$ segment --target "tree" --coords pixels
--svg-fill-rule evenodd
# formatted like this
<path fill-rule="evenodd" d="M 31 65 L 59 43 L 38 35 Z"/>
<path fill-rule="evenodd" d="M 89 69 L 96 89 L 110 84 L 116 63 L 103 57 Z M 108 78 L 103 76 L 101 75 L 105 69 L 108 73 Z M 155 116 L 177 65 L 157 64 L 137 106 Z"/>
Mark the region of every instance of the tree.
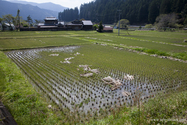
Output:
<path fill-rule="evenodd" d="M 174 13 L 170 13 L 172 14 L 162 14 L 156 18 L 156 25 L 159 30 L 164 29 L 165 32 L 166 28 L 176 28 L 177 26 L 177 15 Z"/>
<path fill-rule="evenodd" d="M 2 23 L 3 19 L 1 17 L 0 19 L 0 23 Z"/>
<path fill-rule="evenodd" d="M 33 22 L 32 18 L 29 16 L 31 15 L 28 16 L 26 21 L 27 21 L 29 25 L 30 27 Z"/>
<path fill-rule="evenodd" d="M 8 23 L 12 31 L 13 29 L 12 25 L 15 19 L 11 14 L 7 14 L 9 15 L 3 15 L 3 21 L 6 23 Z"/>
<path fill-rule="evenodd" d="M 102 21 L 99 23 L 98 32 L 102 32 L 103 28 L 103 26 Z"/>
<path fill-rule="evenodd" d="M 19 31 L 20 29 L 20 10 L 18 8 L 17 12 L 17 16 L 18 20 L 17 21 L 19 22 L 17 22 L 19 26 Z"/>
<path fill-rule="evenodd" d="M 2 26 L 2 23 L 3 19 L 1 17 L 0 19 L 0 23 Z M 0 30 L 1 30 L 1 29 L 0 28 Z"/>
<path fill-rule="evenodd" d="M 35 22 L 36 24 L 43 23 L 45 22 L 43 20 L 39 20 L 35 19 Z"/>
<path fill-rule="evenodd" d="M 19 27 L 20 30 L 20 17 L 19 13 L 20 15 L 20 10 L 18 8 L 17 13 L 17 14 L 15 18 L 14 22 L 13 22 L 16 27 L 17 31 Z"/>
<path fill-rule="evenodd" d="M 129 20 L 125 19 L 121 19 L 120 22 L 120 28 L 125 28 L 126 30 L 128 23 L 129 25 Z M 119 26 L 119 22 L 118 20 L 117 26 Z"/>
<path fill-rule="evenodd" d="M 29 27 L 28 24 L 29 23 L 24 20 L 21 20 L 21 25 L 24 27 Z"/>
<path fill-rule="evenodd" d="M 94 24 L 96 25 L 93 25 L 94 30 L 97 30 L 98 28 L 98 24 Z"/>
<path fill-rule="evenodd" d="M 159 3 L 157 0 L 153 0 L 150 5 L 149 7 L 148 20 L 149 22 L 153 24 L 154 23 L 157 16 L 159 16 L 159 6 L 160 8 Z"/>
<path fill-rule="evenodd" d="M 167 14 L 171 12 L 171 0 L 162 0 L 162 2 L 160 6 L 160 14 Z"/>

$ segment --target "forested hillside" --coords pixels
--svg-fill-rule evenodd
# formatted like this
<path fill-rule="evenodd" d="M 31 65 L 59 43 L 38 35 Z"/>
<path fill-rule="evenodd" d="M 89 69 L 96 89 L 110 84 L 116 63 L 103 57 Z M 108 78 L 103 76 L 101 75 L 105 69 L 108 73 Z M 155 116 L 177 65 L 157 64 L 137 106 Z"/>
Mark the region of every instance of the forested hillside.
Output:
<path fill-rule="evenodd" d="M 178 13 L 179 17 L 183 19 L 184 21 L 187 16 L 187 0 L 96 0 L 87 4 L 82 4 L 80 7 L 80 14 L 74 15 L 72 15 L 70 11 L 74 11 L 73 9 L 64 11 L 59 13 L 59 19 L 65 21 L 70 21 L 77 18 L 91 20 L 94 22 L 98 22 L 102 21 L 104 23 L 115 23 L 118 21 L 119 17 L 119 11 L 120 13 L 121 19 L 128 19 L 130 22 L 130 24 L 154 23 L 157 16 L 161 14 L 166 14 L 171 13 L 173 12 Z"/>

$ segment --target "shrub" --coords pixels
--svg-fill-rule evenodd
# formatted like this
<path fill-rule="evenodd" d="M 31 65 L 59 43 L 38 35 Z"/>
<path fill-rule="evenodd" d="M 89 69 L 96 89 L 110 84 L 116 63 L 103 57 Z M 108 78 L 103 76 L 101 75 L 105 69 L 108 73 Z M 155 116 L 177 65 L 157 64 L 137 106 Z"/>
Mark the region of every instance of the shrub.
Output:
<path fill-rule="evenodd" d="M 98 29 L 98 25 L 96 24 L 94 25 L 93 26 L 94 30 L 97 30 Z"/>
<path fill-rule="evenodd" d="M 146 23 L 145 28 L 153 28 L 153 25 L 151 24 L 147 24 Z"/>

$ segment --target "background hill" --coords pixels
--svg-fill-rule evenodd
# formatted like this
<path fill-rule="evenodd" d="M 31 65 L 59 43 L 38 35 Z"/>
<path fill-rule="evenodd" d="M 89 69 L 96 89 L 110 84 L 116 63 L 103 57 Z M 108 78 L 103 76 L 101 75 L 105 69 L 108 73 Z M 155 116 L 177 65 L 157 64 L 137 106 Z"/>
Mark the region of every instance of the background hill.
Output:
<path fill-rule="evenodd" d="M 119 19 L 119 11 L 120 9 L 120 13 L 121 19 L 127 19 L 129 20 L 131 24 L 137 24 L 154 23 L 157 16 L 161 14 L 166 14 L 174 12 L 178 14 L 181 18 L 187 18 L 187 0 L 95 0 L 91 2 L 86 4 L 82 4 L 80 7 L 80 13 L 79 18 L 81 19 L 83 18 L 87 20 L 91 20 L 94 22 L 98 22 L 102 21 L 102 22 L 107 24 L 116 23 Z M 68 21 L 74 17 L 69 17 L 72 10 L 66 10 L 63 12 L 59 13 L 60 20 L 64 20 Z M 75 16 L 74 19 L 76 19 Z"/>
<path fill-rule="evenodd" d="M 39 7 L 39 8 L 44 9 L 55 11 L 59 12 L 65 10 L 63 9 L 67 9 L 67 7 L 64 7 L 60 5 L 49 2 L 45 3 L 37 3 L 24 1 L 14 0 L 7 0 L 8 2 L 17 3 L 24 4 L 28 4 Z"/>
<path fill-rule="evenodd" d="M 33 20 L 35 19 L 39 20 L 43 20 L 46 16 L 47 17 L 51 16 L 58 17 L 58 11 L 52 11 L 52 10 L 39 8 L 37 5 L 36 7 L 37 3 L 35 6 L 30 4 L 13 3 L 12 2 L 4 1 L 0 0 L 0 17 L 2 17 L 4 15 L 9 14 L 13 14 L 11 15 L 16 16 L 18 8 L 19 10 L 20 8 L 20 16 L 22 16 L 25 21 L 29 15 L 30 15 L 30 16 Z M 51 9 L 54 7 L 55 9 L 55 4 L 47 3 L 43 3 L 45 4 L 41 4 L 39 5 L 44 7 L 42 8 L 48 8 L 48 7 Z M 50 7 L 49 6 L 50 4 Z M 63 8 L 62 9 L 63 11 Z"/>

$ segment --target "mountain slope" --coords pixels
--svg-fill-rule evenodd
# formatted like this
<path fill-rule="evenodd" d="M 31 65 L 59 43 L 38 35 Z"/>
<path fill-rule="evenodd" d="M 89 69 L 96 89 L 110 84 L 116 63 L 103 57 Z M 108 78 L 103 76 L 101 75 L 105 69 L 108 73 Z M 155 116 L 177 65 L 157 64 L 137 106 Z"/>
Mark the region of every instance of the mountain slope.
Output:
<path fill-rule="evenodd" d="M 28 4 L 25 5 L 25 4 L 12 3 L 10 2 L 0 0 L 0 17 L 2 17 L 4 15 L 9 14 L 13 14 L 11 15 L 16 16 L 18 8 L 20 11 L 20 16 L 24 17 L 22 18 L 24 19 L 28 19 L 26 18 L 30 15 L 33 20 L 35 19 L 42 20 L 46 17 L 55 16 L 53 17 L 58 17 L 58 12 L 53 11 L 39 8 L 40 7 L 30 5 Z"/>
<path fill-rule="evenodd" d="M 187 0 L 96 0 L 86 4 L 82 4 L 80 8 L 80 19 L 83 18 L 87 20 L 91 20 L 94 22 L 98 22 L 102 21 L 104 23 L 108 24 L 112 23 L 116 23 L 119 18 L 119 12 L 120 14 L 120 18 L 123 19 L 128 19 L 130 22 L 130 24 L 134 24 L 139 25 L 149 23 L 154 23 L 157 16 L 161 14 L 166 14 L 175 12 L 175 13 L 179 14 L 179 18 L 181 15 L 183 19 L 187 20 Z"/>
<path fill-rule="evenodd" d="M 37 3 L 24 1 L 14 0 L 6 0 L 9 2 L 16 3 L 25 4 L 29 4 L 35 6 L 37 6 L 42 9 L 45 9 L 54 11 L 61 12 L 65 9 L 67 9 L 67 7 L 64 7 L 60 5 L 49 2 L 45 3 Z"/>

